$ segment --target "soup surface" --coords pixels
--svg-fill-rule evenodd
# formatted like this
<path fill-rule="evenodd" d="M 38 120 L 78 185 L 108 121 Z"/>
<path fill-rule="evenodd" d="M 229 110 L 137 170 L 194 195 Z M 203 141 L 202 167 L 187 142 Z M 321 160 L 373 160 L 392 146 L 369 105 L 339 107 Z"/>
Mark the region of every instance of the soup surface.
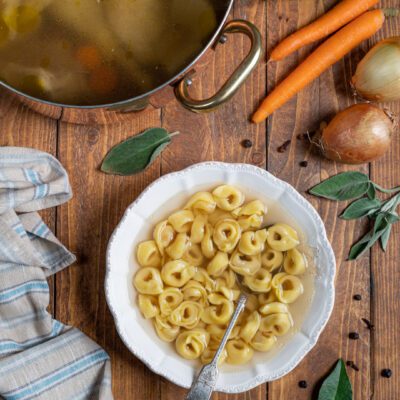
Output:
<path fill-rule="evenodd" d="M 217 26 L 217 16 L 211 0 L 0 0 L 0 80 L 30 95 L 46 100 L 73 105 L 97 105 L 129 99 L 153 89 L 174 76 L 198 54 L 211 37 Z"/>

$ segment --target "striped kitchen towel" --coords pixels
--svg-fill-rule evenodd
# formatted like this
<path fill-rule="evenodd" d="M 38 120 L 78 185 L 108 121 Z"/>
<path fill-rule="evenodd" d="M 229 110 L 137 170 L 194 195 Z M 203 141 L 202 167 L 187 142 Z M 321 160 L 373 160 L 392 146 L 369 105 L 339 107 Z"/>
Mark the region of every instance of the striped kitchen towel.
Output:
<path fill-rule="evenodd" d="M 104 350 L 78 330 L 56 321 L 46 310 L 49 303 L 49 288 L 46 278 L 74 262 L 75 258 L 56 238 L 38 215 L 37 211 L 62 204 L 70 199 L 72 194 L 66 172 L 58 161 L 50 155 L 36 150 L 12 147 L 2 147 L 0 151 L 0 398 L 8 400 L 49 399 L 53 400 L 104 399 L 112 399 L 110 361 Z"/>

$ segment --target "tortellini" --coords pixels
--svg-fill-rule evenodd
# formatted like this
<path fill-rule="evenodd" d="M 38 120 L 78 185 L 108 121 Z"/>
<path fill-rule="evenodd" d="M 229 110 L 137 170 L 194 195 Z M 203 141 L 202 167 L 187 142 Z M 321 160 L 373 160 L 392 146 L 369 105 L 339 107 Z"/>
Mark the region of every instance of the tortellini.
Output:
<path fill-rule="evenodd" d="M 250 231 L 243 233 L 240 239 L 238 248 L 241 253 L 249 256 L 254 255 L 260 254 L 264 250 L 265 244 L 267 237 L 267 229 L 262 229 L 264 230 L 259 230 L 255 232 Z"/>
<path fill-rule="evenodd" d="M 201 318 L 205 323 L 210 324 L 224 324 L 228 323 L 232 316 L 234 311 L 234 306 L 233 302 L 227 299 L 223 296 L 217 293 L 213 293 L 208 296 L 208 300 L 210 304 L 210 306 L 206 308 L 202 314 Z"/>
<path fill-rule="evenodd" d="M 153 232 L 153 237 L 156 244 L 162 256 L 164 253 L 164 249 L 169 246 L 174 239 L 175 237 L 175 232 L 172 226 L 168 224 L 168 223 L 167 219 L 157 224 Z"/>
<path fill-rule="evenodd" d="M 139 269 L 134 278 L 134 285 L 138 292 L 142 294 L 153 295 L 157 295 L 162 293 L 164 284 L 161 278 L 160 271 L 158 269 L 150 267 L 146 267 Z"/>
<path fill-rule="evenodd" d="M 176 308 L 172 312 L 168 320 L 174 325 L 183 327 L 187 329 L 191 329 L 195 328 L 200 320 L 200 317 L 203 311 L 203 307 L 199 304 L 195 302 L 191 301 L 184 301 Z"/>
<path fill-rule="evenodd" d="M 206 226 L 208 221 L 207 216 L 203 214 L 198 214 L 194 219 L 191 228 L 190 241 L 197 244 L 202 242 L 201 241 L 203 240 L 205 233 Z"/>
<path fill-rule="evenodd" d="M 213 258 L 216 253 L 216 247 L 213 241 L 213 228 L 210 224 L 206 224 L 203 237 L 201 243 L 201 249 L 203 253 L 206 258 Z"/>
<path fill-rule="evenodd" d="M 227 362 L 230 364 L 238 365 L 247 363 L 253 357 L 254 351 L 251 346 L 241 339 L 229 340 L 226 346 L 227 356 Z"/>
<path fill-rule="evenodd" d="M 169 322 L 167 318 L 159 315 L 158 314 L 155 318 L 154 323 L 155 328 L 158 335 L 163 341 L 169 342 L 173 342 L 177 337 L 180 331 L 180 327 L 173 324 Z"/>
<path fill-rule="evenodd" d="M 254 292 L 259 293 L 268 292 L 271 290 L 271 286 L 272 276 L 270 272 L 263 268 L 262 268 L 256 272 L 255 275 L 249 276 L 244 276 L 244 284 L 248 287 Z"/>
<path fill-rule="evenodd" d="M 264 220 L 267 209 L 262 201 L 255 199 L 246 203 L 244 194 L 237 188 L 230 185 L 221 185 L 210 192 L 204 191 L 194 194 L 185 205 L 157 224 L 152 232 L 152 238 L 137 245 L 136 258 L 140 267 L 134 275 L 133 284 L 138 294 L 138 307 L 144 318 L 152 321 L 157 334 L 163 341 L 174 342 L 177 353 L 182 357 L 189 360 L 199 359 L 204 364 L 211 362 L 235 310 L 235 304 L 241 294 L 240 286 L 245 284 L 252 293 L 248 297 L 245 308 L 240 315 L 218 362 L 237 365 L 247 363 L 253 356 L 255 351 L 266 352 L 275 346 L 280 337 L 288 333 L 295 325 L 289 308 L 305 290 L 300 277 L 307 272 L 307 259 L 299 249 L 300 240 L 296 230 L 282 222 L 267 227 Z"/>
<path fill-rule="evenodd" d="M 190 264 L 183 260 L 174 260 L 166 263 L 163 267 L 161 271 L 161 276 L 163 281 L 167 284 L 174 287 L 181 287 L 185 285 L 188 281 L 194 277 L 196 270 L 194 266 Z"/>
<path fill-rule="evenodd" d="M 139 294 L 138 299 L 139 308 L 145 318 L 148 319 L 154 318 L 159 313 L 159 309 L 158 298 L 154 296 Z"/>
<path fill-rule="evenodd" d="M 236 250 L 232 255 L 230 259 L 230 268 L 235 272 L 240 275 L 246 276 L 253 275 L 261 268 L 261 254 L 251 256 L 245 255 Z"/>
<path fill-rule="evenodd" d="M 212 259 L 209 263 L 207 267 L 207 272 L 212 276 L 217 277 L 223 274 L 224 272 L 227 268 L 229 264 L 229 259 L 228 254 L 220 251 L 217 252 L 217 253 Z"/>
<path fill-rule="evenodd" d="M 240 226 L 236 220 L 230 219 L 225 219 L 217 222 L 214 228 L 213 233 L 213 239 L 219 250 L 224 252 L 231 253 L 235 248 L 240 239 L 241 235 L 241 230 Z"/>
<path fill-rule="evenodd" d="M 184 299 L 184 294 L 177 288 L 167 288 L 158 296 L 159 307 L 162 315 L 169 316 L 172 312 L 174 310 L 181 304 Z"/>
<path fill-rule="evenodd" d="M 202 212 L 208 214 L 212 214 L 215 210 L 217 205 L 216 201 L 211 193 L 207 192 L 198 192 L 192 196 L 186 205 L 184 209 L 191 209 L 195 212 Z"/>
<path fill-rule="evenodd" d="M 269 271 L 272 272 L 279 268 L 282 265 L 284 257 L 282 252 L 268 248 L 266 248 L 262 254 L 261 257 L 261 262 L 263 267 Z"/>
<path fill-rule="evenodd" d="M 201 250 L 201 247 L 197 244 L 192 243 L 186 250 L 182 257 L 182 259 L 186 261 L 190 264 L 196 266 L 196 267 L 202 265 L 204 261 L 204 257 Z"/>
<path fill-rule="evenodd" d="M 253 338 L 256 334 L 259 329 L 261 321 L 261 319 L 260 315 L 257 311 L 253 311 L 242 326 L 240 332 L 240 336 L 245 342 L 250 343 Z"/>
<path fill-rule="evenodd" d="M 289 274 L 295 275 L 299 275 L 303 274 L 306 270 L 306 260 L 305 256 L 296 249 L 295 248 L 290 250 L 286 253 L 284 260 L 284 267 L 285 271 Z"/>
<path fill-rule="evenodd" d="M 267 242 L 270 248 L 274 250 L 281 251 L 286 251 L 294 248 L 300 244 L 297 232 L 293 228 L 286 224 L 279 223 L 270 227 L 268 230 Z"/>
<path fill-rule="evenodd" d="M 258 331 L 254 337 L 251 342 L 251 346 L 256 350 L 262 352 L 266 352 L 270 350 L 276 343 L 277 341 L 277 337 L 271 332 L 266 332 Z"/>
<path fill-rule="evenodd" d="M 166 251 L 169 257 L 174 260 L 181 259 L 186 252 L 190 246 L 190 244 L 189 237 L 184 233 L 178 233 L 175 238 L 173 242 L 166 248 Z"/>
<path fill-rule="evenodd" d="M 260 328 L 260 332 L 266 332 L 271 333 L 277 336 L 282 336 L 286 334 L 293 326 L 293 321 L 291 315 L 288 313 L 276 313 L 267 316 L 261 319 Z"/>
<path fill-rule="evenodd" d="M 161 265 L 161 256 L 157 245 L 155 241 L 149 240 L 139 244 L 137 252 L 137 257 L 139 264 L 143 267 L 154 267 L 159 268 Z"/>
<path fill-rule="evenodd" d="M 172 226 L 176 232 L 181 233 L 187 233 L 191 230 L 192 224 L 194 220 L 194 215 L 192 211 L 188 210 L 180 210 L 171 215 L 168 219 L 168 221 Z"/>
<path fill-rule="evenodd" d="M 176 350 L 182 357 L 186 359 L 191 360 L 199 358 L 206 349 L 210 340 L 210 336 L 206 330 L 199 329 L 182 332 L 177 338 L 176 343 Z"/>
<path fill-rule="evenodd" d="M 284 273 L 279 273 L 273 277 L 272 282 L 272 286 L 275 292 L 276 297 L 280 302 L 288 304 L 288 303 L 292 303 L 297 300 L 300 295 L 303 294 L 304 289 L 301 281 L 298 277 Z"/>
<path fill-rule="evenodd" d="M 194 280 L 190 280 L 182 289 L 183 297 L 184 300 L 188 300 L 191 301 L 196 302 L 204 306 L 206 305 L 208 300 L 207 299 L 208 295 L 207 291 L 203 285 L 199 282 Z"/>
<path fill-rule="evenodd" d="M 223 210 L 228 211 L 232 211 L 240 206 L 244 203 L 245 197 L 243 193 L 235 187 L 228 185 L 223 185 L 216 188 L 212 193 L 218 207 Z"/>

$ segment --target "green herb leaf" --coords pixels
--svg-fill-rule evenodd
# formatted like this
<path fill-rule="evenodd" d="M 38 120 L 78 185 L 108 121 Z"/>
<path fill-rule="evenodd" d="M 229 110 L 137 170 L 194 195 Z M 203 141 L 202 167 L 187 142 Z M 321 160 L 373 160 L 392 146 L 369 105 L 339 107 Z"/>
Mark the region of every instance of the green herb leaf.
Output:
<path fill-rule="evenodd" d="M 165 148 L 171 141 L 171 137 L 175 134 L 169 134 L 165 129 L 159 128 L 153 128 L 147 130 L 140 134 L 128 139 L 111 149 L 102 163 L 101 170 L 106 173 L 126 176 L 135 174 L 142 171 L 152 163 L 155 159 Z"/>
<path fill-rule="evenodd" d="M 349 379 L 347 373 L 346 368 L 344 362 L 340 359 L 337 363 L 334 369 L 331 374 L 327 377 L 323 383 L 319 392 L 318 400 L 352 400 L 352 387 Z"/>
<path fill-rule="evenodd" d="M 374 223 L 374 227 L 359 241 L 355 244 L 352 247 L 349 254 L 348 260 L 355 260 L 358 258 L 376 243 L 381 237 L 392 223 L 388 219 L 386 213 L 379 213 Z"/>
<path fill-rule="evenodd" d="M 395 196 L 394 196 L 385 202 L 384 203 L 381 210 L 384 211 L 395 211 L 395 210 L 400 203 L 400 193 Z"/>
<path fill-rule="evenodd" d="M 367 194 L 368 198 L 372 200 L 373 199 L 375 199 L 377 194 L 375 186 L 371 181 L 367 192 Z"/>
<path fill-rule="evenodd" d="M 386 229 L 382 235 L 380 239 L 381 246 L 383 251 L 386 251 L 389 239 L 391 234 L 392 224 L 390 224 Z"/>
<path fill-rule="evenodd" d="M 316 196 L 322 197 L 333 200 L 347 200 L 360 197 L 366 193 L 371 185 L 367 175 L 356 171 L 348 171 L 329 178 L 311 189 L 310 193 Z"/>
<path fill-rule="evenodd" d="M 370 199 L 365 197 L 355 201 L 348 206 L 344 211 L 340 217 L 343 219 L 348 220 L 356 219 L 373 214 L 376 211 L 380 209 L 381 203 L 380 199 Z"/>

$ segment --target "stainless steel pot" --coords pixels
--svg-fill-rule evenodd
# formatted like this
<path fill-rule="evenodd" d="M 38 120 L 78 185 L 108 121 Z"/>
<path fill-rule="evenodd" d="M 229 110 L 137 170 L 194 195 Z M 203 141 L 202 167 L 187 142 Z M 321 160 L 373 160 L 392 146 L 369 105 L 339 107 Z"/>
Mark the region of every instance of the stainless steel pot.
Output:
<path fill-rule="evenodd" d="M 234 95 L 254 69 L 262 56 L 262 42 L 261 35 L 257 27 L 247 20 L 233 20 L 226 22 L 233 4 L 234 0 L 222 0 L 216 2 L 216 12 L 219 22 L 218 26 L 212 38 L 196 58 L 174 77 L 156 88 L 139 96 L 115 103 L 92 106 L 74 106 L 46 101 L 30 96 L 0 81 L 0 85 L 4 86 L 23 102 L 36 111 L 53 118 L 59 118 L 65 121 L 75 123 L 104 123 L 129 118 L 126 114 L 132 112 L 140 112 L 150 107 L 160 108 L 174 97 L 187 109 L 194 112 L 201 113 L 212 111 L 230 99 Z M 248 54 L 233 74 L 216 94 L 206 100 L 200 100 L 192 98 L 189 92 L 189 88 L 192 83 L 192 78 L 196 71 L 206 64 L 213 55 L 213 51 L 218 44 L 226 42 L 226 34 L 242 33 L 250 38 L 251 48 Z"/>

